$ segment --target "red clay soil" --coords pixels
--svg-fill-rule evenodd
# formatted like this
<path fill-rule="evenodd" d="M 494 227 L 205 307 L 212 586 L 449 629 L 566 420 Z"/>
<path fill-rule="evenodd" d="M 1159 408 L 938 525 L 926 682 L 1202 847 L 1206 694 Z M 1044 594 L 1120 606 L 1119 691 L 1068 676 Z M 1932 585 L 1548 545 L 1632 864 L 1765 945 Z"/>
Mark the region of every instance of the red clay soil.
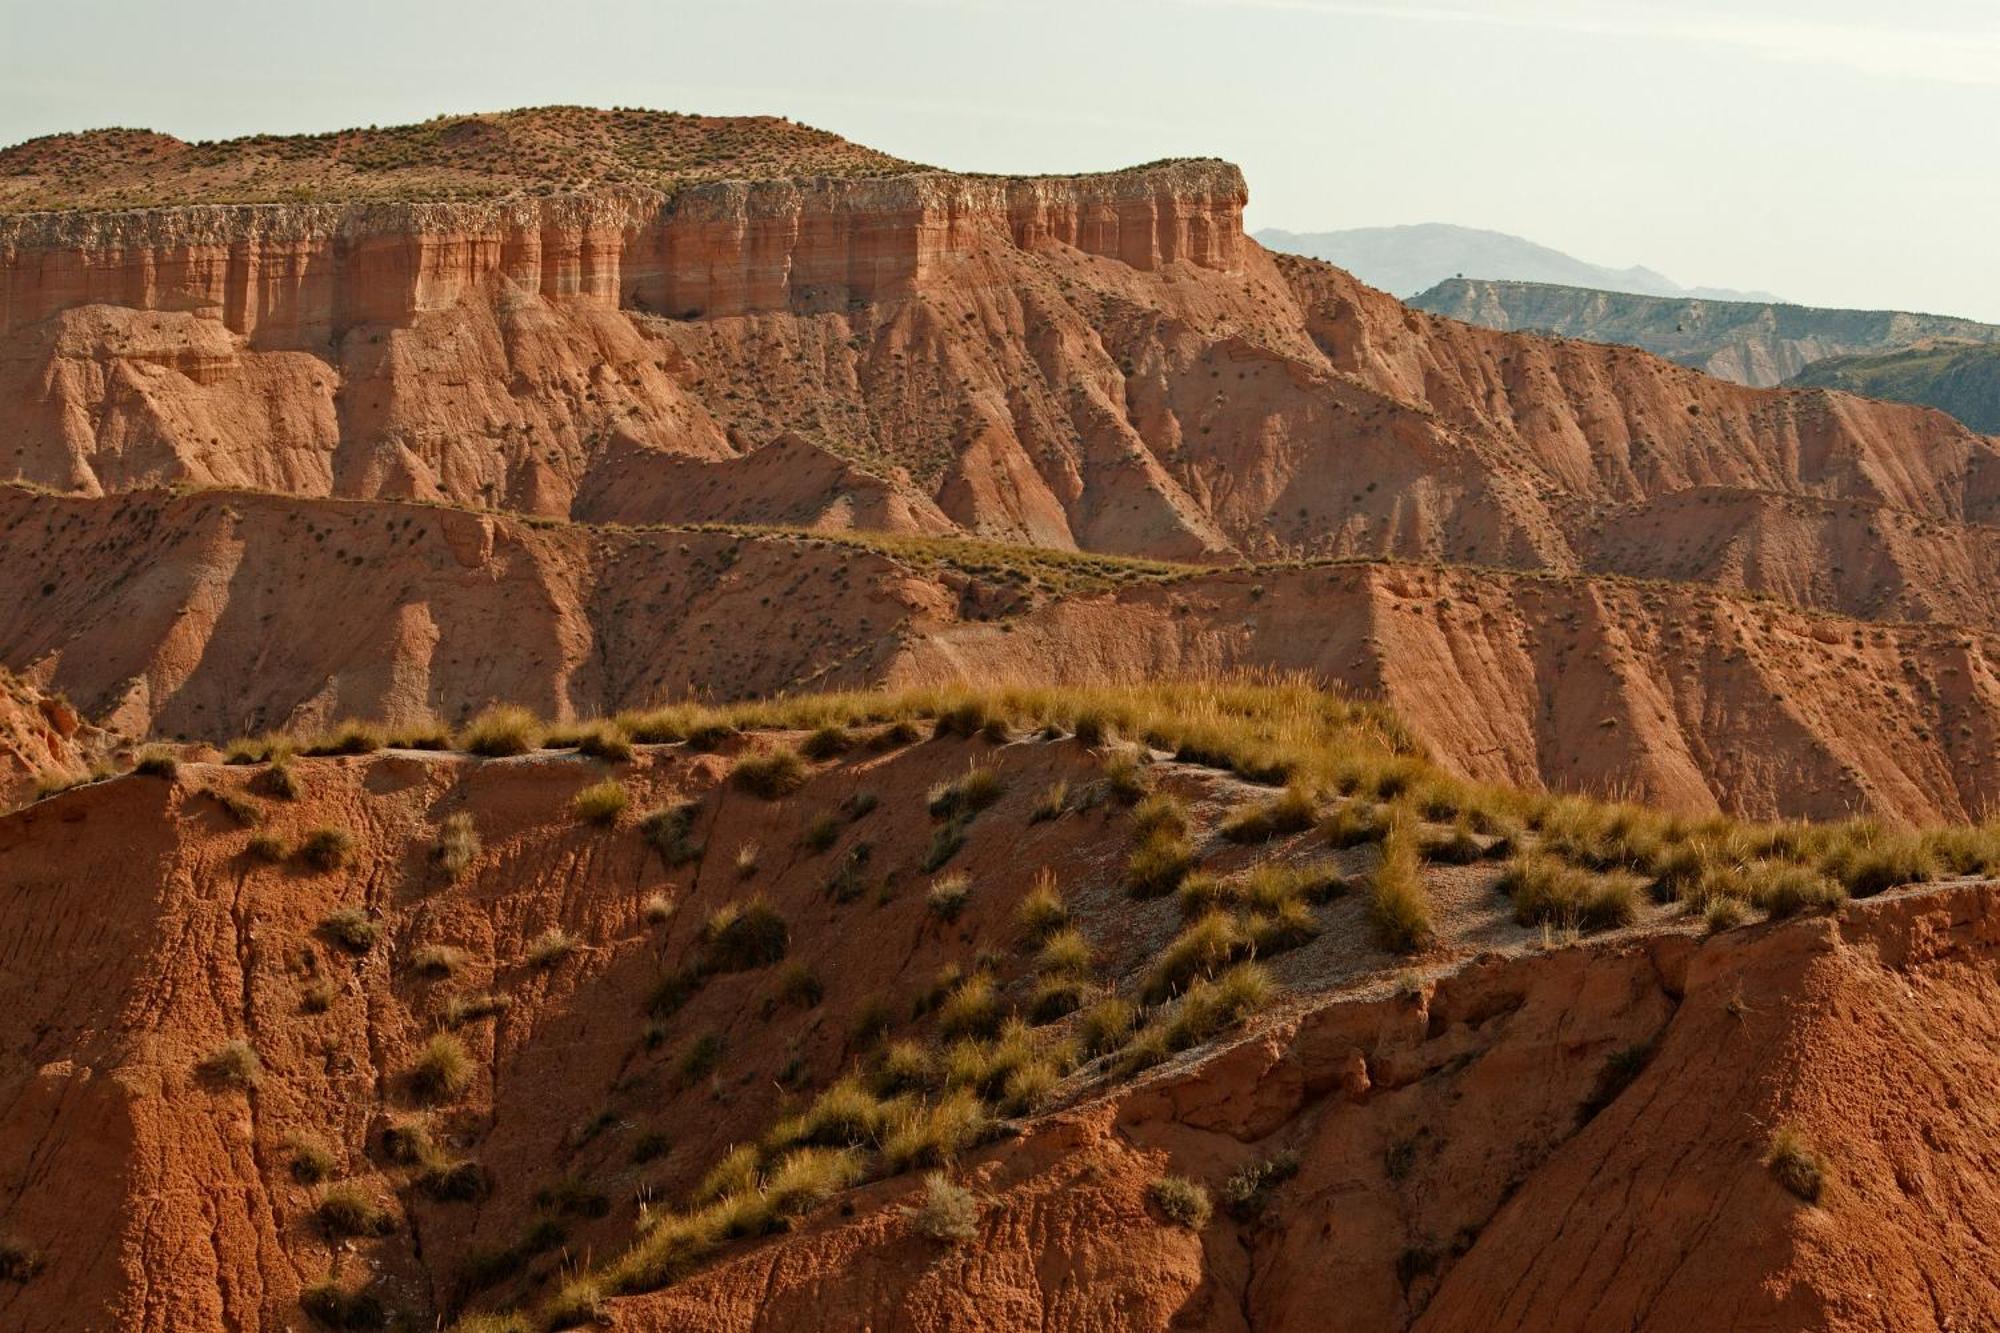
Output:
<path fill-rule="evenodd" d="M 1099 761 L 1076 742 L 938 740 L 828 760 L 797 795 L 769 803 L 721 781 L 730 759 L 663 746 L 617 769 L 634 800 L 612 827 L 579 822 L 567 801 L 607 768 L 572 756 L 495 761 L 406 753 L 294 762 L 298 798 L 270 800 L 263 770 L 185 763 L 173 778 L 134 776 L 71 791 L 0 820 L 0 1236 L 36 1263 L 27 1281 L 0 1280 L 0 1326 L 21 1330 L 303 1327 L 300 1293 L 332 1272 L 421 1328 L 461 1304 L 536 1303 L 564 1258 L 611 1257 L 631 1235 L 641 1195 L 675 1200 L 721 1153 L 837 1074 L 859 1049 L 855 1023 L 873 1007 L 903 1033 L 939 965 L 987 956 L 1010 997 L 1026 983 L 1013 912 L 1037 868 L 1053 869 L 1107 977 L 1130 976 L 1178 927 L 1173 902 L 1133 903 L 1118 884 L 1130 819 L 1112 804 L 1035 824 L 1027 812 L 1051 779 L 1089 785 Z M 2000 1319 L 1986 1236 L 2000 1223 L 2000 1177 L 1989 1160 L 2000 1063 L 1992 1048 L 2000 889 L 1967 881 L 1699 940 L 1660 915 L 1613 939 L 1550 950 L 1510 922 L 1485 867 L 1438 870 L 1445 942 L 1407 982 L 1371 943 L 1353 896 L 1320 908 L 1321 939 L 1273 962 L 1289 996 L 1246 1031 L 1120 1086 L 1087 1067 L 1055 1105 L 960 1165 L 979 1201 L 978 1240 L 960 1249 L 917 1235 L 905 1211 L 918 1181 L 894 1176 L 849 1190 L 781 1236 L 737 1243 L 675 1288 L 609 1301 L 604 1317 L 628 1330 L 1975 1327 Z M 758 894 L 777 908 L 822 997 L 785 991 L 782 966 L 716 975 L 649 1031 L 644 999 L 660 974 L 690 960 L 711 909 Z M 962 917 L 945 924 L 925 903 L 926 790 L 977 760 L 995 765 L 1004 788 L 955 861 L 973 887 Z M 1208 1185 L 1289 1149 L 1299 1172 L 1242 1214 L 1221 1207 L 1199 1235 L 1162 1217 L 1148 1190 L 1166 1172 Z M 385 1234 L 332 1242 L 312 1212 L 328 1187 L 294 1179 L 298 1135 L 329 1150 L 332 1176 L 375 1195 L 392 1221 Z M 456 1024 L 473 1062 L 467 1090 L 432 1106 L 408 1078 L 418 1049 L 460 1000 L 492 994 L 495 1012 Z M 386 1154 L 383 1130 L 413 1122 L 482 1174 L 483 1198 L 439 1202 Z M 1221 870 L 1268 855 L 1219 843 L 1213 825 L 1247 790 L 1221 773 L 1168 764 L 1159 773 L 1192 804 L 1202 854 Z M 323 825 L 352 835 L 352 861 L 331 871 L 252 860 L 234 800 L 290 844 Z M 637 835 L 639 811 L 697 798 L 700 860 L 672 868 Z M 1789 1194 L 1763 1162 L 1780 1125 L 1815 1144 L 1826 1181 L 1816 1205 Z M 482 845 L 456 878 L 432 854 L 444 820 L 470 814 Z M 262 1074 L 247 1090 L 203 1067 L 232 1038 L 250 1043 Z M 474 1294 L 466 1267 L 525 1238 L 538 1219 L 550 1234 Z M 359 908 L 379 933 L 363 952 L 341 946 L 321 923 L 338 908 Z M 833 845 L 814 854 L 802 835 L 821 814 L 837 818 Z M 456 948 L 447 976 L 421 972 L 419 948 Z M 706 1036 L 721 1043 L 712 1069 L 690 1063 Z M 538 963 L 534 950 L 556 928 L 571 940 Z"/>
<path fill-rule="evenodd" d="M 87 776 L 95 762 L 108 758 L 113 738 L 102 729 L 86 722 L 66 699 L 44 693 L 0 668 L 0 809 L 31 795 L 42 778 Z"/>

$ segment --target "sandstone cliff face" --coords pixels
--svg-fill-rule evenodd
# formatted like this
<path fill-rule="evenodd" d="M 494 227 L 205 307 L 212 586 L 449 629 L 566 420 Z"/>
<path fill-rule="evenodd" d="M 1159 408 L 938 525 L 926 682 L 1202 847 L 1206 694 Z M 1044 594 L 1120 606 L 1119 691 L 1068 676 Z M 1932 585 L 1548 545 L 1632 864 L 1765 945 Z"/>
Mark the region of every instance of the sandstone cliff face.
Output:
<path fill-rule="evenodd" d="M 1240 234 L 1243 179 L 1220 163 L 1184 162 L 1089 178 L 984 179 L 935 174 L 696 184 L 670 194 L 629 189 L 481 203 L 246 206 L 24 216 L 0 221 L 0 401 L 22 425 L 13 466 L 25 479 L 89 493 L 181 479 L 319 495 L 402 496 L 585 518 L 743 519 L 750 498 L 718 469 L 792 435 L 860 470 L 788 501 L 823 521 L 962 530 L 1017 542 L 1174 557 L 1380 554 L 1571 570 L 1587 564 L 1580 533 L 1597 511 L 1705 486 L 1887 504 L 1931 520 L 1981 522 L 1995 514 L 1994 445 L 1935 415 L 1819 394 L 1758 395 L 1615 348 L 1500 335 L 1418 315 L 1323 265 L 1268 255 Z"/>
<path fill-rule="evenodd" d="M 822 310 L 907 295 L 995 230 L 1025 249 L 1053 242 L 1150 272 L 1178 260 L 1209 268 L 1231 268 L 1244 241 L 1239 218 L 1247 194 L 1239 171 L 1218 162 L 1187 162 L 1129 172 L 1071 178 L 984 178 L 921 172 L 879 179 L 828 178 L 701 184 L 675 192 L 613 189 L 578 195 L 457 203 L 213 205 L 119 212 L 45 213 L 0 217 L 0 336 L 81 305 L 207 310 L 256 349 L 318 349 L 361 324 L 398 322 L 456 306 L 498 279 L 519 292 L 669 313 L 735 314 Z"/>

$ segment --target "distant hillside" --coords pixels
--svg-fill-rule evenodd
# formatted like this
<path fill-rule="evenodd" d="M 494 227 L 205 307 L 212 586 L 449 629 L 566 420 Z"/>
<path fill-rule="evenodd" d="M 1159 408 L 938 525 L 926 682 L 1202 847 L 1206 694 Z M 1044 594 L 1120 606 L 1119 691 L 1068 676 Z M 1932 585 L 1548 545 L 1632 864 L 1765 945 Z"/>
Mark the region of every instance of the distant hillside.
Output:
<path fill-rule="evenodd" d="M 1808 366 L 1831 358 L 1905 348 L 1931 339 L 1953 339 L 1980 344 L 2000 342 L 2000 327 L 1959 318 L 1902 312 L 1826 309 L 1775 303 L 1650 297 L 1574 287 L 1518 282 L 1448 280 L 1410 299 L 1410 306 L 1497 330 L 1543 332 L 1593 341 L 1632 345 L 1725 379 L 1758 387 L 1772 387 L 1793 378 Z"/>
<path fill-rule="evenodd" d="M 1981 433 L 2000 434 L 2000 344 L 1941 340 L 1878 354 L 1835 357 L 1814 363 L 1787 383 L 1795 386 L 1835 388 L 1875 398 L 1926 405 L 1942 409 Z"/>
<path fill-rule="evenodd" d="M 1685 288 L 1656 271 L 1637 266 L 1620 270 L 1592 264 L 1522 238 L 1492 231 L 1435 223 L 1403 226 L 1364 228 L 1318 233 L 1294 233 L 1271 228 L 1256 233 L 1256 239 L 1268 248 L 1321 259 L 1348 270 L 1365 282 L 1406 298 L 1455 277 L 1549 283 L 1658 296 L 1688 296 L 1724 300 L 1776 301 L 1769 293 L 1709 288 Z"/>
<path fill-rule="evenodd" d="M 438 117 L 420 124 L 361 128 L 310 135 L 252 135 L 230 140 L 192 143 L 145 129 L 108 129 L 46 136 L 0 149 L 0 213 L 213 203 L 479 198 L 621 184 L 665 188 L 707 180 L 802 176 L 885 176 L 918 169 L 912 164 L 787 119 L 772 116 L 710 117 L 663 111 L 552 106 L 495 113 Z"/>

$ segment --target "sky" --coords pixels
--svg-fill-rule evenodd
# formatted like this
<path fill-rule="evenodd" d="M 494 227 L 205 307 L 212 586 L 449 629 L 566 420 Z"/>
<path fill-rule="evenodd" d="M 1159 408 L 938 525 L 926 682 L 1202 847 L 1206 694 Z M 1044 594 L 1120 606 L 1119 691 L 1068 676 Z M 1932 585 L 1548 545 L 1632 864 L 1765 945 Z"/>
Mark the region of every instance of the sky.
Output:
<path fill-rule="evenodd" d="M 1599 264 L 1651 266 L 1684 284 L 1766 289 L 1809 304 L 1917 309 L 2000 321 L 2000 0 L 1414 0 L 454 0 L 62 0 L 0 0 L 0 142 L 105 125 L 146 126 L 194 140 L 256 131 L 299 132 L 555 102 L 788 115 L 900 156 L 958 169 L 1025 173 L 1105 169 L 1168 156 L 1217 155 L 1241 164 L 1250 184 L 1249 226 L 1309 231 L 1437 220 L 1512 232 Z"/>

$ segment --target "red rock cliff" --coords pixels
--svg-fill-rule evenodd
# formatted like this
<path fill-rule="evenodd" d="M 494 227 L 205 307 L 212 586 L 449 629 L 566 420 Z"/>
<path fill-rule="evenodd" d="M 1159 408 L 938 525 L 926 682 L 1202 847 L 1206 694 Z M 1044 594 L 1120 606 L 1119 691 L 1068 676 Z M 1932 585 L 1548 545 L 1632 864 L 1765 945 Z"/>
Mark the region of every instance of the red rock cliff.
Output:
<path fill-rule="evenodd" d="M 933 172 L 878 179 L 829 178 L 705 184 L 672 193 L 624 191 L 476 203 L 205 205 L 111 213 L 31 214 L 0 220 L 0 335 L 83 305 L 104 304 L 143 310 L 210 311 L 259 349 L 317 348 L 360 323 L 395 322 L 449 307 L 496 277 L 543 297 L 712 315 L 832 309 L 907 294 L 989 236 L 1004 235 L 1023 248 L 1053 241 L 1149 271 L 1178 259 L 1219 270 L 1237 262 L 1246 189 L 1239 170 L 1221 162 L 1193 161 L 1104 175 L 1060 178 L 980 178 Z"/>

